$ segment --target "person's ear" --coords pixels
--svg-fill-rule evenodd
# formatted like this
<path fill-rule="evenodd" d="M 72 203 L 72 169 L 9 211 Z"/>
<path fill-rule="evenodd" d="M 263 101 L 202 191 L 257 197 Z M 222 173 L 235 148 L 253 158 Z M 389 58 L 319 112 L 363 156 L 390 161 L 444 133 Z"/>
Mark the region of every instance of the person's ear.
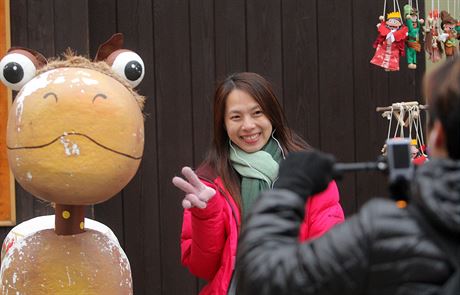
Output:
<path fill-rule="evenodd" d="M 430 130 L 428 137 L 428 144 L 430 148 L 431 154 L 431 155 L 436 156 L 447 156 L 447 151 L 446 134 L 444 128 L 442 124 L 439 120 L 436 120 L 433 124 L 432 128 Z"/>
<path fill-rule="evenodd" d="M 435 138 L 433 138 L 434 144 L 437 148 L 445 148 L 446 144 L 445 131 L 440 121 L 438 120 L 437 119 L 434 123 L 432 133 L 435 133 L 431 135 Z"/>

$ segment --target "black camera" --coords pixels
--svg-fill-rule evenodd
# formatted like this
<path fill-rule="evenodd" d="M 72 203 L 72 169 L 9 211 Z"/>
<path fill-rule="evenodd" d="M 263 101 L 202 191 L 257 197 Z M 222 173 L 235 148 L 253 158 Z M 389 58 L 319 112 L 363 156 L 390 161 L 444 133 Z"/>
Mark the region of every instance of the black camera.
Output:
<path fill-rule="evenodd" d="M 333 168 L 333 174 L 335 179 L 340 179 L 345 172 L 370 171 L 379 171 L 388 174 L 389 182 L 389 189 L 392 197 L 398 200 L 408 200 L 409 184 L 413 178 L 414 172 L 414 166 L 411 159 L 411 140 L 408 138 L 395 138 L 386 140 L 386 154 L 380 157 L 377 161 L 373 162 L 345 163 L 336 163 Z"/>
<path fill-rule="evenodd" d="M 406 138 L 395 138 L 387 140 L 386 144 L 387 156 L 386 156 L 388 168 L 389 180 L 390 183 L 394 182 L 398 179 L 401 178 L 409 182 L 413 177 L 414 170 L 414 166 L 411 159 L 410 144 L 410 139 Z"/>

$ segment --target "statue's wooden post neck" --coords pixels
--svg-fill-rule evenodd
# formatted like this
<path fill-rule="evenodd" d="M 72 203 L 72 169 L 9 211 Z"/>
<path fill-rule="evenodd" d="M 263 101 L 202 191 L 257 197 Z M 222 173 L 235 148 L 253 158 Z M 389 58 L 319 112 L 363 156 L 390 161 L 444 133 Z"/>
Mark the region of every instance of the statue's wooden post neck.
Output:
<path fill-rule="evenodd" d="M 58 235 L 70 235 L 79 234 L 84 232 L 84 222 L 85 206 L 81 205 L 64 205 L 56 204 L 55 209 L 55 233 Z"/>

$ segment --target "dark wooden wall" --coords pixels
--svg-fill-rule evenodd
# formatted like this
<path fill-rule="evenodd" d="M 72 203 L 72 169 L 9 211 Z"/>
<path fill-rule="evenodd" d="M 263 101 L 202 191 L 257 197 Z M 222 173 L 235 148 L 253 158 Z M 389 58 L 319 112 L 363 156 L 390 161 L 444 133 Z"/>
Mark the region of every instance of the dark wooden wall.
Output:
<path fill-rule="evenodd" d="M 200 284 L 180 263 L 181 193 L 171 185 L 171 179 L 183 165 L 196 166 L 202 159 L 210 139 L 212 94 L 216 81 L 235 71 L 256 71 L 272 81 L 285 109 L 290 125 L 314 146 L 335 155 L 340 162 L 375 160 L 386 137 L 387 123 L 374 109 L 378 106 L 386 106 L 395 101 L 420 100 L 420 82 L 426 65 L 422 59 L 416 71 L 407 70 L 405 60 L 401 61 L 402 71 L 394 73 L 387 73 L 369 63 L 373 53 L 372 44 L 376 36 L 376 25 L 383 8 L 383 1 L 353 0 L 116 0 L 15 0 L 10 2 L 12 45 L 30 47 L 50 57 L 61 53 L 69 46 L 81 54 L 93 57 L 99 44 L 116 32 L 125 33 L 125 46 L 139 53 L 146 64 L 146 75 L 138 91 L 147 96 L 145 130 L 145 153 L 139 172 L 127 187 L 111 200 L 91 209 L 89 215 L 111 227 L 121 242 L 131 262 L 135 294 L 197 294 Z M 339 185 L 344 209 L 349 216 L 371 196 L 386 194 L 385 177 L 375 173 L 348 174 Z M 17 186 L 17 222 L 52 212 L 50 207 L 34 198 Z M 10 228 L 1 228 L 2 239 Z"/>

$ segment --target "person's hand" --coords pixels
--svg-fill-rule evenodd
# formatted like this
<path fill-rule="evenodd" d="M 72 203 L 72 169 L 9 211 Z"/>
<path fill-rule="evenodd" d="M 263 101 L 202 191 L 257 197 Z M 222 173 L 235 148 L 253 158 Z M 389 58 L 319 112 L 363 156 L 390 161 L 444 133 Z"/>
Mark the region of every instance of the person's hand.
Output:
<path fill-rule="evenodd" d="M 189 167 L 183 167 L 181 172 L 187 180 L 177 176 L 173 177 L 172 182 L 176 187 L 180 189 L 185 193 L 185 197 L 182 201 L 182 205 L 184 209 L 188 209 L 194 207 L 203 209 L 207 207 L 207 202 L 216 194 L 215 190 L 203 184 L 193 170 Z"/>
<path fill-rule="evenodd" d="M 280 163 L 279 173 L 279 177 L 274 186 L 275 188 L 291 190 L 301 197 L 305 199 L 309 196 L 316 194 L 326 189 L 329 183 L 332 179 L 332 173 L 334 158 L 330 155 L 316 151 L 312 152 L 307 152 L 303 151 L 290 153 L 284 161 Z"/>

